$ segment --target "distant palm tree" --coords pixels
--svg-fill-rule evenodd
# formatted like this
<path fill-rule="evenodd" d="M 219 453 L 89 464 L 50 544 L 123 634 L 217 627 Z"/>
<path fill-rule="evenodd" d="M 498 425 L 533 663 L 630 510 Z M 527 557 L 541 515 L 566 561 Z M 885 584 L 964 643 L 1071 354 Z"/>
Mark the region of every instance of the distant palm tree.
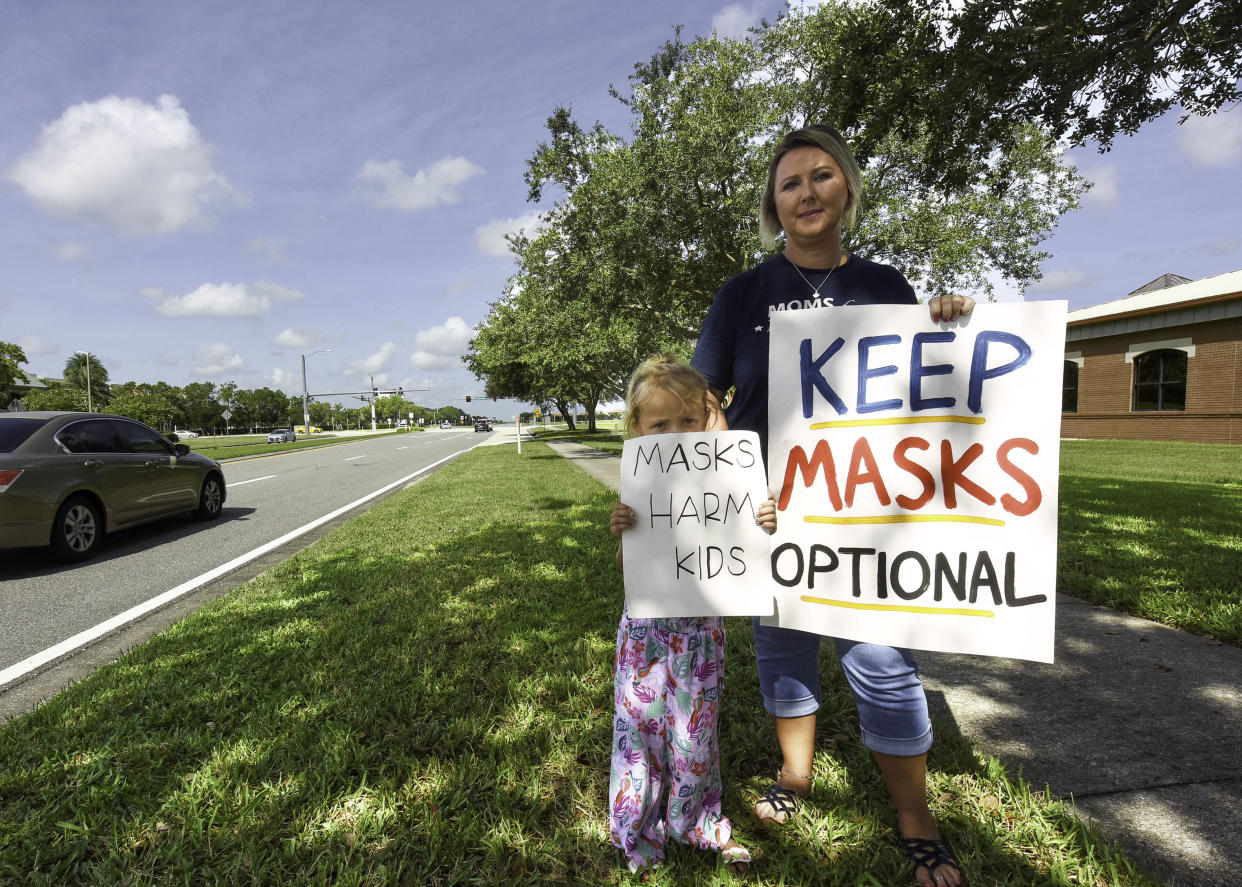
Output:
<path fill-rule="evenodd" d="M 94 409 L 98 410 L 107 404 L 110 394 L 108 371 L 99 361 L 95 355 L 85 352 L 77 352 L 69 357 L 64 368 L 64 377 L 66 385 L 88 393 L 88 397 Z"/>

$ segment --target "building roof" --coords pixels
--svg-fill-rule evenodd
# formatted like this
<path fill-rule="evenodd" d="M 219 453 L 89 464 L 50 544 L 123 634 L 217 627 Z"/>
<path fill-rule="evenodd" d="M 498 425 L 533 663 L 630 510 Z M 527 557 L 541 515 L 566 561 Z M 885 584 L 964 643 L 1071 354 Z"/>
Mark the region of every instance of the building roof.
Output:
<path fill-rule="evenodd" d="M 1067 316 L 1067 325 L 1071 327 L 1101 320 L 1161 312 L 1206 303 L 1242 298 L 1242 269 L 1193 281 L 1171 274 L 1164 275 L 1123 298 L 1069 312 Z M 1169 285 L 1170 281 L 1185 281 Z"/>

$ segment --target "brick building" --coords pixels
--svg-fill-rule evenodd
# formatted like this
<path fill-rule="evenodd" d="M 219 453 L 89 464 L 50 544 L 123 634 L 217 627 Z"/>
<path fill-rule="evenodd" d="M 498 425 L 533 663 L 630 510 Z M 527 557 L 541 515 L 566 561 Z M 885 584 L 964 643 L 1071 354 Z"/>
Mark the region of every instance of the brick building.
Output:
<path fill-rule="evenodd" d="M 1065 438 L 1118 438 L 1242 444 L 1242 270 L 1193 281 L 1169 273 L 1116 301 L 1070 312 L 1067 321 L 1061 436 Z"/>

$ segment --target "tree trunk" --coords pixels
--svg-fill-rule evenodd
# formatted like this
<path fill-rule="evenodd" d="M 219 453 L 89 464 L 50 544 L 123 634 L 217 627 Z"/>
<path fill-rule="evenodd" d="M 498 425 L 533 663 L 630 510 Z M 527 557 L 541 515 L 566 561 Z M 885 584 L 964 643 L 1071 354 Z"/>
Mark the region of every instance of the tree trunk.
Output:
<path fill-rule="evenodd" d="M 556 400 L 555 404 L 562 415 L 566 420 L 569 431 L 576 431 L 576 426 L 572 408 L 573 405 L 563 400 Z"/>

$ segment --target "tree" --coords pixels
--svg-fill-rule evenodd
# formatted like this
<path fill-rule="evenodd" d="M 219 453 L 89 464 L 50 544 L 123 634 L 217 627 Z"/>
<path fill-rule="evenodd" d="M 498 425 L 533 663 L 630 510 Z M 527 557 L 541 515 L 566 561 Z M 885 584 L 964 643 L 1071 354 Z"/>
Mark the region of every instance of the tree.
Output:
<path fill-rule="evenodd" d="M 96 356 L 87 352 L 75 352 L 66 362 L 63 372 L 66 386 L 78 389 L 87 394 L 87 399 L 94 410 L 99 411 L 107 407 L 109 399 L 109 375 L 107 369 L 101 364 Z"/>
<path fill-rule="evenodd" d="M 205 430 L 215 428 L 220 422 L 222 409 L 215 399 L 215 384 L 208 382 L 197 382 L 188 384 L 182 388 L 182 409 L 188 430 Z"/>
<path fill-rule="evenodd" d="M 58 386 L 40 390 L 32 390 L 23 397 L 23 403 L 27 410 L 70 411 L 87 411 L 87 399 L 85 390 L 81 390 L 66 386 Z"/>
<path fill-rule="evenodd" d="M 1001 137 L 1013 119 L 1036 122 L 1050 135 L 1078 145 L 1093 139 L 1106 149 L 1119 133 L 1130 133 L 1179 104 L 1186 116 L 1211 114 L 1242 99 L 1242 13 L 1232 0 L 1081 0 L 1072 4 L 1051 0 L 882 0 L 870 32 L 854 31 L 863 58 L 897 45 L 909 73 L 908 84 L 922 84 L 918 95 L 935 98 L 921 113 L 929 139 L 928 158 L 933 164 L 947 163 L 952 181 L 957 158 Z M 846 99 L 880 106 L 885 122 L 904 132 L 911 95 L 859 86 Z"/>
<path fill-rule="evenodd" d="M 851 140 L 865 172 L 860 224 L 843 238 L 847 249 L 897 266 L 929 296 L 961 291 L 991 294 L 998 278 L 1022 287 L 1037 279 L 1044 254 L 1037 249 L 1062 213 L 1075 208 L 1084 182 L 1059 162 L 1059 152 L 1045 131 L 1015 120 L 959 159 L 952 182 L 940 182 L 934 159 L 934 88 L 908 73 L 899 43 L 873 58 L 855 45 L 862 36 L 891 33 L 893 15 L 873 6 L 827 3 L 810 12 L 790 12 L 747 41 L 709 37 L 684 45 L 677 34 L 649 62 L 636 65 L 628 94 L 612 91 L 631 111 L 631 138 L 625 142 L 600 128 L 583 129 L 563 107 L 548 119 L 549 138 L 528 162 L 527 180 L 532 200 L 553 189 L 562 193 L 536 238 L 510 241 L 521 266 L 471 344 L 467 365 L 487 383 L 487 394 L 553 400 L 568 415 L 566 400 L 592 404 L 597 397 L 619 395 L 627 372 L 650 352 L 689 349 L 717 289 L 725 280 L 772 254 L 759 238 L 756 214 L 770 152 L 784 132 L 810 121 L 834 124 Z M 881 96 L 890 94 L 922 98 L 899 127 Z"/>
<path fill-rule="evenodd" d="M 0 408 L 7 406 L 14 384 L 25 378 L 25 374 L 19 365 L 27 362 L 27 358 L 22 348 L 15 344 L 0 341 Z"/>
<path fill-rule="evenodd" d="M 162 394 L 149 391 L 145 387 L 132 382 L 127 382 L 122 385 L 114 386 L 108 408 L 109 412 L 133 418 L 164 431 L 172 430 L 173 420 L 177 413 L 177 407 L 166 399 Z"/>

